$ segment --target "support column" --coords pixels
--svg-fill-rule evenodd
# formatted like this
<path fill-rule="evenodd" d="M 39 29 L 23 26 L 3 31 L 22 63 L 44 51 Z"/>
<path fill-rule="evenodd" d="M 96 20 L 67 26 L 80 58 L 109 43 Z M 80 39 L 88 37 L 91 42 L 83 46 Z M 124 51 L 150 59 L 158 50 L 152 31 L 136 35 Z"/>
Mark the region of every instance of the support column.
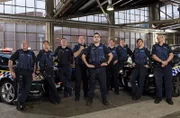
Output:
<path fill-rule="evenodd" d="M 157 4 L 150 5 L 149 10 L 149 22 L 157 20 L 160 20 L 160 11 L 156 8 L 159 8 L 159 3 Z M 155 33 L 154 33 L 150 34 L 150 36 L 152 38 L 149 39 L 151 43 L 151 48 L 152 46 L 153 45 L 154 45 L 156 41 L 156 35 L 158 34 Z M 152 25 L 156 26 L 156 24 L 149 23 L 149 28 L 153 28 Z"/>
<path fill-rule="evenodd" d="M 46 25 L 46 41 L 47 39 L 50 43 L 50 47 L 53 52 L 54 50 L 54 25 L 51 23 L 47 22 Z"/>
<path fill-rule="evenodd" d="M 115 23 L 114 11 L 112 11 L 108 13 L 108 17 L 112 25 L 116 24 Z M 109 28 L 109 39 L 107 40 L 111 39 L 115 39 L 115 29 L 113 28 Z"/>
<path fill-rule="evenodd" d="M 46 0 L 46 13 L 47 17 L 52 18 L 54 14 L 53 9 L 54 11 L 54 0 Z"/>

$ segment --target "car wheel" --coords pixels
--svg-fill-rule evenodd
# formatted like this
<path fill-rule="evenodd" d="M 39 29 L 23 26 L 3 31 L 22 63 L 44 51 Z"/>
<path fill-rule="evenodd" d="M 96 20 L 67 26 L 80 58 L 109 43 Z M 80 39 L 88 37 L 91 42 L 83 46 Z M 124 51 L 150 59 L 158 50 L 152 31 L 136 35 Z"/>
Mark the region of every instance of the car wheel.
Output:
<path fill-rule="evenodd" d="M 178 74 L 174 77 L 173 78 L 173 82 L 172 80 L 173 86 L 173 91 L 172 94 L 173 92 L 173 97 L 177 97 L 180 96 L 180 74 Z"/>
<path fill-rule="evenodd" d="M 15 85 L 13 84 L 14 83 L 8 80 L 4 80 L 6 81 L 3 81 L 0 87 L 0 96 L 2 101 L 8 104 L 12 104 L 13 100 L 16 98 Z"/>

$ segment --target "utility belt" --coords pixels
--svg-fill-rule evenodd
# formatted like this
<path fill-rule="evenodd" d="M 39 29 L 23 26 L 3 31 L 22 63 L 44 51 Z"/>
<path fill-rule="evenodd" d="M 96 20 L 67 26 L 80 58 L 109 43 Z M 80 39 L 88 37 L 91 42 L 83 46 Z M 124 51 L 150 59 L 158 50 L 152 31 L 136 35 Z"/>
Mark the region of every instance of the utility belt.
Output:
<path fill-rule="evenodd" d="M 34 71 L 31 69 L 25 69 L 19 68 L 15 68 L 15 72 L 20 73 L 25 73 L 23 72 L 28 73 L 32 73 Z"/>
<path fill-rule="evenodd" d="M 140 68 L 145 67 L 146 64 L 136 64 L 135 67 Z"/>

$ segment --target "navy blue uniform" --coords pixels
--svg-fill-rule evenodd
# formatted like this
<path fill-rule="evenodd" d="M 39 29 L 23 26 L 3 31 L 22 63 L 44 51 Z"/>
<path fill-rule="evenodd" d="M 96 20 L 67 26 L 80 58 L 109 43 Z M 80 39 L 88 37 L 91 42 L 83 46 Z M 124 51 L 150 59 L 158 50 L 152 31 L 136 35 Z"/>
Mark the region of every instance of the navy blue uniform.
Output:
<path fill-rule="evenodd" d="M 69 47 L 63 48 L 60 46 L 55 50 L 54 56 L 57 56 L 58 62 L 59 75 L 61 80 L 63 83 L 65 89 L 64 90 L 64 95 L 65 97 L 72 96 L 71 78 L 72 73 L 72 69 L 71 65 L 73 62 L 73 52 Z"/>
<path fill-rule="evenodd" d="M 87 68 L 83 61 L 82 60 L 81 55 L 82 57 L 82 54 L 85 49 L 84 49 L 75 59 L 76 73 L 76 77 L 75 90 L 75 94 L 76 98 L 79 98 L 80 97 L 80 93 L 81 81 L 83 81 L 83 85 L 84 97 L 87 97 L 88 87 L 88 81 L 87 72 Z M 85 45 L 78 44 L 77 46 L 76 44 L 73 50 L 74 53 L 78 51 L 80 48 L 80 46 L 83 46 L 84 48 L 87 46 Z"/>
<path fill-rule="evenodd" d="M 18 99 L 17 98 L 18 102 L 18 103 L 23 104 L 24 104 L 29 94 L 31 88 L 32 80 L 32 74 L 34 70 L 34 66 L 36 61 L 35 60 L 36 56 L 35 58 L 34 52 L 29 50 L 25 51 L 24 51 L 21 49 L 17 50 L 10 58 L 10 60 L 14 62 L 17 61 L 16 70 L 15 69 L 17 83 L 18 85 L 18 97 L 17 95 Z"/>
<path fill-rule="evenodd" d="M 117 77 L 118 75 L 118 64 L 117 62 L 114 66 L 113 62 L 117 60 L 118 60 L 117 51 L 116 47 L 112 48 L 108 47 L 108 48 L 111 52 L 113 54 L 113 58 L 109 65 L 108 64 L 107 71 L 107 88 L 109 91 L 112 87 L 113 88 L 115 89 L 115 93 L 118 94 L 119 94 L 119 89 Z"/>
<path fill-rule="evenodd" d="M 162 98 L 162 88 L 163 78 L 164 76 L 165 89 L 166 97 L 167 99 L 171 99 L 172 97 L 172 66 L 170 61 L 169 64 L 162 68 L 161 66 L 162 64 L 158 62 L 155 61 L 154 70 L 154 72 L 156 80 L 156 95 L 158 98 Z M 161 47 L 159 44 L 155 44 L 154 46 L 153 44 L 152 54 L 156 55 L 157 57 L 163 61 L 166 61 L 168 58 L 170 53 L 172 53 L 172 51 L 170 47 L 166 44 L 163 44 Z"/>
<path fill-rule="evenodd" d="M 150 62 L 150 52 L 145 48 L 141 48 L 143 49 L 136 48 L 133 53 L 133 59 L 132 57 L 134 64 L 135 62 L 135 68 L 133 70 L 130 82 L 131 82 L 132 88 L 132 93 L 134 97 L 139 98 L 142 96 L 144 84 L 146 73 L 147 75 L 147 67 L 146 69 L 145 65 L 149 65 L 150 64 L 149 60 Z M 136 85 L 136 81 L 138 81 L 138 86 Z"/>
<path fill-rule="evenodd" d="M 90 78 L 89 83 L 89 88 L 88 95 L 89 99 L 93 99 L 94 95 L 94 92 L 96 88 L 96 79 L 97 77 L 100 85 L 100 87 L 101 95 L 102 99 L 106 99 L 107 90 L 106 83 L 106 69 L 105 67 L 101 67 L 101 64 L 104 62 L 106 62 L 106 58 L 105 56 L 110 53 L 110 52 L 106 46 L 102 44 L 101 44 L 97 47 L 93 44 L 89 46 L 84 53 L 87 57 L 88 55 L 88 63 L 91 64 L 95 66 L 95 68 L 89 68 L 89 74 Z"/>
<path fill-rule="evenodd" d="M 128 56 L 132 56 L 133 53 L 132 52 L 128 47 L 129 46 L 123 46 L 125 47 L 118 46 L 117 49 L 118 61 L 119 65 L 119 69 L 122 70 L 124 66 L 124 63 L 127 62 L 128 58 Z"/>
<path fill-rule="evenodd" d="M 128 47 L 128 46 L 121 47 L 120 44 L 117 48 L 118 62 L 118 72 L 121 70 L 123 70 L 124 65 L 125 61 L 126 63 L 128 59 L 128 56 L 132 56 L 132 52 Z M 122 80 L 121 76 L 117 77 L 119 78 L 119 82 L 120 86 L 123 86 Z"/>
<path fill-rule="evenodd" d="M 60 95 L 59 97 L 58 92 L 56 88 L 54 79 L 55 77 L 53 66 L 54 66 L 53 57 L 53 53 L 50 51 L 47 52 L 43 50 L 41 50 L 37 56 L 36 62 L 38 63 L 39 61 L 40 71 L 42 74 L 45 80 L 45 84 L 47 88 L 47 93 L 48 91 L 49 98 L 51 102 L 56 103 L 56 102 L 59 103 L 60 101 Z"/>

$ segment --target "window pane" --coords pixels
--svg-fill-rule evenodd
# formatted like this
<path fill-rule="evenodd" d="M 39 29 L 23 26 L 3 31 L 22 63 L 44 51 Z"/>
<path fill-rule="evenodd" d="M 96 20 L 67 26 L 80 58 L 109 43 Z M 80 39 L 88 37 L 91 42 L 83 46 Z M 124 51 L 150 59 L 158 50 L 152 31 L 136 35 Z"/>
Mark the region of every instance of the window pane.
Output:
<path fill-rule="evenodd" d="M 14 39 L 14 33 L 12 32 L 5 32 L 5 42 L 8 41 L 13 41 Z"/>
<path fill-rule="evenodd" d="M 79 35 L 86 35 L 86 29 L 79 29 Z"/>
<path fill-rule="evenodd" d="M 44 17 L 45 15 L 45 10 L 41 9 L 36 9 L 36 16 L 39 16 Z"/>
<path fill-rule="evenodd" d="M 0 13 L 4 13 L 4 9 L 3 5 L 0 4 Z"/>
<path fill-rule="evenodd" d="M 27 25 L 27 32 L 36 32 L 36 25 Z"/>
<path fill-rule="evenodd" d="M 172 17 L 172 5 L 167 5 L 166 9 L 167 7 L 167 15 L 168 13 L 167 19 L 171 19 Z M 169 16 L 170 16 L 170 17 L 169 18 Z"/>
<path fill-rule="evenodd" d="M 78 36 L 71 36 L 71 42 L 78 43 Z"/>
<path fill-rule="evenodd" d="M 27 33 L 29 34 L 26 34 L 26 39 L 30 42 L 36 42 L 36 34 L 31 33 Z"/>
<path fill-rule="evenodd" d="M 36 8 L 46 9 L 45 8 L 45 2 L 41 1 L 36 1 Z"/>
<path fill-rule="evenodd" d="M 70 28 L 64 27 L 63 28 L 63 34 L 70 34 Z"/>
<path fill-rule="evenodd" d="M 5 5 L 5 13 L 10 14 L 14 14 L 13 6 Z"/>
<path fill-rule="evenodd" d="M 2 25 L 0 22 L 0 32 L 1 32 L 5 31 L 3 22 Z"/>
<path fill-rule="evenodd" d="M 161 20 L 165 20 L 166 19 L 165 14 L 165 7 L 166 6 L 160 8 L 161 11 L 160 12 L 160 18 Z"/>
<path fill-rule="evenodd" d="M 25 0 L 16 0 L 16 5 L 23 6 L 25 6 Z M 30 0 L 30 1 L 31 1 L 32 0 Z"/>
<path fill-rule="evenodd" d="M 45 26 L 43 25 L 37 25 L 37 32 L 45 33 Z"/>
<path fill-rule="evenodd" d="M 19 32 L 25 32 L 26 31 L 25 26 L 25 24 L 17 24 L 16 27 L 16 31 Z"/>
<path fill-rule="evenodd" d="M 26 6 L 29 7 L 34 7 L 34 0 L 26 0 Z"/>
<path fill-rule="evenodd" d="M 94 18 L 92 14 L 91 16 L 87 16 L 87 21 L 89 22 L 93 22 L 94 20 Z"/>
<path fill-rule="evenodd" d="M 14 24 L 5 24 L 6 30 L 7 31 L 14 31 Z"/>
<path fill-rule="evenodd" d="M 58 34 L 62 34 L 62 27 L 54 27 L 54 32 Z"/>
<path fill-rule="evenodd" d="M 25 7 L 16 7 L 16 14 L 23 15 L 25 15 Z"/>
<path fill-rule="evenodd" d="M 35 16 L 35 12 L 34 8 L 26 8 L 26 15 L 29 16 Z"/>
<path fill-rule="evenodd" d="M 76 28 L 71 28 L 71 35 L 78 35 L 80 33 L 77 31 L 80 31 Z"/>

